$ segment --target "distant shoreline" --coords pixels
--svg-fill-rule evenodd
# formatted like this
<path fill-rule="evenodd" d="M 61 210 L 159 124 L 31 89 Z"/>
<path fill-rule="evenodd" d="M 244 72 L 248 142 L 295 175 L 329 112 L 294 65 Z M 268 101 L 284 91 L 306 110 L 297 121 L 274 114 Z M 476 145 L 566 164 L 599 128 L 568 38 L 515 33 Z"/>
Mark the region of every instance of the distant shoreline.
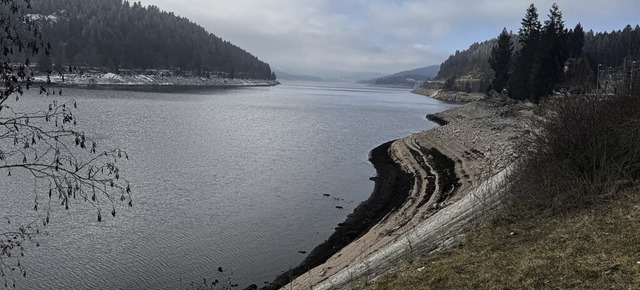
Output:
<path fill-rule="evenodd" d="M 213 77 L 207 78 L 203 77 L 191 76 L 160 75 L 144 74 L 126 74 L 122 75 L 111 73 L 78 73 L 41 75 L 36 75 L 33 79 L 33 84 L 44 86 L 93 89 L 116 90 L 162 91 L 170 90 L 181 91 L 187 91 L 203 89 L 213 89 L 247 87 L 262 87 L 275 86 L 280 84 L 278 80 L 262 79 L 222 78 Z"/>
<path fill-rule="evenodd" d="M 228 89 L 254 87 L 272 87 L 280 84 L 279 82 L 271 84 L 254 84 L 232 85 L 190 85 L 168 84 L 157 85 L 137 84 L 80 84 L 58 83 L 39 83 L 33 83 L 37 85 L 42 85 L 46 87 L 59 88 L 90 89 L 89 90 L 139 91 L 148 92 L 186 92 L 213 89 Z"/>

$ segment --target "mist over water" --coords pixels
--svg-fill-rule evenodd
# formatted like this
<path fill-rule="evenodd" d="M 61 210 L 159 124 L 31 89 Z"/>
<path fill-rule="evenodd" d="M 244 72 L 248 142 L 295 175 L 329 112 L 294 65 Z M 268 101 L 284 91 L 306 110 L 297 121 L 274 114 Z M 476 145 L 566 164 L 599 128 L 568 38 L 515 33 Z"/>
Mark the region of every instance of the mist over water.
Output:
<path fill-rule="evenodd" d="M 309 252 L 330 235 L 337 224 L 371 193 L 374 184 L 368 178 L 376 174 L 367 159 L 368 151 L 382 143 L 433 127 L 423 116 L 451 107 L 437 101 L 412 94 L 407 90 L 344 84 L 298 83 L 293 82 L 275 87 L 224 89 L 184 93 L 65 89 L 61 99 L 76 99 L 79 107 L 75 112 L 80 127 L 101 146 L 125 148 L 132 160 L 121 164 L 122 176 L 131 181 L 134 203 L 133 209 L 121 208 L 115 218 L 110 216 L 98 224 L 93 207 L 76 202 L 68 212 L 53 203 L 51 224 L 45 228 L 48 234 L 37 237 L 41 247 L 27 246 L 23 263 L 28 273 L 27 278 L 16 278 L 18 289 L 172 289 L 209 279 L 229 279 L 243 287 L 255 283 L 259 285 L 302 261 L 305 256 L 298 251 Z M 10 218 L 13 223 L 0 225 L 0 232 L 33 218 L 33 187 L 28 178 L 15 172 L 10 179 L 1 171 L 0 219 Z M 45 108 L 48 100 L 35 94 L 24 96 L 17 105 L 32 108 Z"/>

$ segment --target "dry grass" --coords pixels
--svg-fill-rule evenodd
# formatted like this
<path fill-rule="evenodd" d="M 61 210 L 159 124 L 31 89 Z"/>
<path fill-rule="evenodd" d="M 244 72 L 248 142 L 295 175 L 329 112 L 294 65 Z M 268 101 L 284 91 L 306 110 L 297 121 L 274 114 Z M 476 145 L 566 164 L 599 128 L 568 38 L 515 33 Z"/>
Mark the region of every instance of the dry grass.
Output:
<path fill-rule="evenodd" d="M 380 278 L 376 282 L 363 284 L 361 289 L 640 289 L 640 189 L 637 185 L 640 178 L 640 96 L 619 96 L 607 99 L 572 97 L 547 102 L 547 117 L 535 126 L 533 142 L 523 147 L 529 150 L 505 188 L 506 194 L 502 202 L 503 208 L 489 224 L 479 227 L 460 243 L 434 256 L 420 259 Z"/>
<path fill-rule="evenodd" d="M 361 285 L 360 289 L 565 289 L 637 289 L 640 285 L 640 236 L 638 232 L 640 225 L 640 192 L 636 189 L 626 193 L 614 201 L 593 206 L 589 209 L 561 216 L 533 218 L 495 227 L 486 226 L 469 235 L 464 241 L 432 257 L 419 260 L 396 271 L 383 276 L 375 282 Z"/>
<path fill-rule="evenodd" d="M 532 143 L 522 148 L 533 148 L 524 155 L 529 157 L 512 177 L 507 189 L 508 194 L 506 213 L 516 219 L 528 218 L 525 215 L 556 215 L 587 208 L 592 204 L 602 202 L 612 198 L 625 188 L 633 184 L 640 176 L 640 97 L 619 96 L 607 100 L 579 97 L 570 97 L 546 102 L 548 117 L 537 125 Z"/>

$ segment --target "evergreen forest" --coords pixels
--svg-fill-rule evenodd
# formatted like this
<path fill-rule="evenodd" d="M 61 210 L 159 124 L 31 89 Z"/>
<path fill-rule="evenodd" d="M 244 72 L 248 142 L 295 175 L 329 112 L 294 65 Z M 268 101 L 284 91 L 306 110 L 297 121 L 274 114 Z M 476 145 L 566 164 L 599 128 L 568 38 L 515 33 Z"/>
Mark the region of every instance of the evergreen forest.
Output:
<path fill-rule="evenodd" d="M 522 26 L 517 33 L 510 32 L 503 30 L 497 38 L 480 43 L 474 43 L 468 49 L 455 52 L 443 63 L 436 79 L 444 81 L 452 86 L 458 84 L 456 89 L 462 90 L 460 84 L 463 79 L 473 79 L 482 84 L 477 90 L 485 92 L 491 89 L 500 92 L 505 88 L 512 98 L 522 100 L 527 99 L 536 102 L 542 97 L 550 95 L 554 90 L 565 89 L 575 92 L 600 91 L 607 88 L 614 89 L 610 83 L 605 84 L 606 78 L 619 82 L 628 81 L 632 74 L 640 65 L 640 26 L 628 25 L 622 29 L 609 32 L 601 32 L 585 31 L 580 22 L 571 28 L 566 28 L 559 7 L 554 4 L 549 11 L 544 22 L 540 22 L 537 8 L 532 4 L 527 10 L 521 22 Z"/>
<path fill-rule="evenodd" d="M 37 63 L 43 68 L 51 67 L 55 70 L 61 70 L 70 66 L 95 67 L 119 73 L 120 69 L 139 70 L 153 69 L 160 70 L 170 70 L 179 74 L 188 71 L 203 77 L 217 76 L 234 78 L 267 79 L 276 78 L 269 65 L 246 51 L 220 38 L 184 17 L 179 17 L 154 6 L 143 7 L 141 3 L 118 0 L 33 0 L 29 17 L 41 26 L 43 32 L 51 46 L 51 53 L 49 57 L 41 56 Z"/>

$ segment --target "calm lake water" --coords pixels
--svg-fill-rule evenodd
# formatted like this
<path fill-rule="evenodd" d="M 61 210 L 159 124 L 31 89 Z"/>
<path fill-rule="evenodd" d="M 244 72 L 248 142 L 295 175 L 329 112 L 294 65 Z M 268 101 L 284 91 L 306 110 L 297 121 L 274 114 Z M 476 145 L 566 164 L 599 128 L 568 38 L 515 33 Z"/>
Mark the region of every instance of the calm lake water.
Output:
<path fill-rule="evenodd" d="M 329 236 L 335 228 L 358 203 L 368 198 L 374 185 L 368 178 L 376 174 L 367 159 L 369 150 L 385 142 L 436 126 L 425 119 L 425 114 L 444 110 L 450 106 L 403 90 L 344 84 L 290 83 L 275 87 L 214 90 L 202 92 L 174 93 L 65 89 L 61 100 L 73 98 L 78 102 L 77 116 L 80 127 L 103 146 L 127 149 L 131 160 L 122 164 L 122 175 L 131 181 L 134 200 L 133 209 L 121 209 L 116 219 L 110 216 L 98 224 L 95 209 L 79 202 L 67 212 L 53 204 L 52 223 L 45 228 L 49 235 L 38 236 L 40 247 L 28 246 L 22 263 L 28 272 L 27 278 L 15 278 L 18 289 L 173 289 L 206 279 L 230 279 L 242 288 L 254 283 L 260 285 L 301 262 L 304 256 L 297 251 L 310 251 Z M 0 233 L 26 220 L 25 216 L 33 215 L 33 194 L 32 181 L 14 172 L 12 179 L 0 171 L 0 219 L 13 221 L 0 225 Z M 20 106 L 46 106 L 48 101 L 33 95 L 20 99 Z M 225 274 L 218 273 L 218 267 L 223 267 Z"/>

